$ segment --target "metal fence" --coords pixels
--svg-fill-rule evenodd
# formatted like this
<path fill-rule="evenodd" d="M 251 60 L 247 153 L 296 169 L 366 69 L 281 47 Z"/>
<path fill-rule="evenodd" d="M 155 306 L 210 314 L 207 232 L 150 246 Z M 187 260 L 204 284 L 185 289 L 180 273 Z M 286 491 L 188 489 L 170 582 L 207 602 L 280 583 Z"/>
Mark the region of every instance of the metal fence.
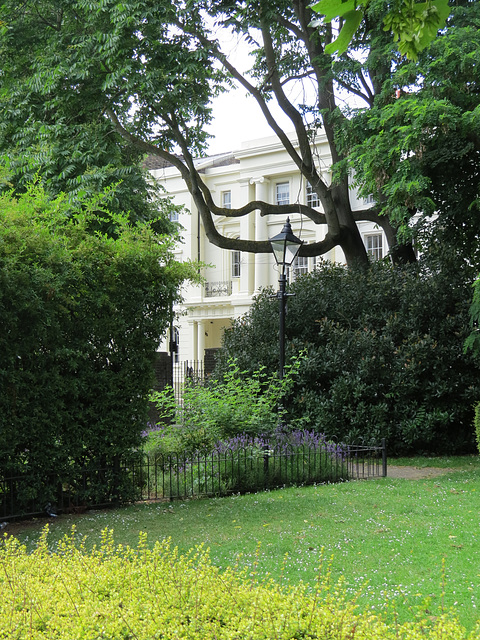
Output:
<path fill-rule="evenodd" d="M 79 469 L 67 480 L 57 477 L 45 478 L 42 486 L 32 483 L 31 477 L 26 474 L 13 477 L 0 477 L 0 519 L 5 520 L 49 514 L 75 512 L 112 505 L 128 501 L 167 500 L 195 498 L 243 493 L 294 485 L 304 485 L 383 477 L 387 476 L 386 450 L 384 440 L 380 446 L 334 444 L 318 447 L 307 446 L 284 447 L 280 450 L 250 447 L 236 451 L 228 450 L 205 454 L 142 455 L 125 463 L 98 469 Z"/>
<path fill-rule="evenodd" d="M 147 458 L 136 470 L 135 484 L 141 488 L 141 500 L 180 499 L 237 493 L 244 493 L 295 485 L 304 485 L 383 477 L 387 475 L 386 451 L 384 441 L 380 446 L 330 444 L 328 448 L 308 446 L 288 447 L 276 450 L 248 448 L 235 451 L 227 451 L 189 456 L 175 454 L 161 455 L 154 459 Z"/>
<path fill-rule="evenodd" d="M 191 360 L 189 361 L 184 361 L 174 364 L 173 369 L 173 382 L 175 398 L 178 403 L 181 403 L 184 389 L 186 385 L 196 385 L 203 384 L 205 377 L 204 362 L 200 360 Z"/>

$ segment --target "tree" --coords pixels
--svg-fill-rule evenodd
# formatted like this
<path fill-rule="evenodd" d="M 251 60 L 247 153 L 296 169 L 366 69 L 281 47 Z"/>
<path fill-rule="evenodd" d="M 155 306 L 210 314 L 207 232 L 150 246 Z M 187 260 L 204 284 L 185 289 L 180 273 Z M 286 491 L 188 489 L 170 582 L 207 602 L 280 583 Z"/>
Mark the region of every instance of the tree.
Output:
<path fill-rule="evenodd" d="M 359 112 L 346 124 L 342 149 L 356 169 L 356 178 L 364 193 L 373 193 L 383 212 L 401 232 L 402 236 L 413 238 L 422 250 L 434 254 L 440 252 L 461 267 L 469 270 L 478 268 L 480 257 L 478 222 L 480 199 L 480 74 L 479 70 L 480 32 L 480 7 L 478 3 L 465 2 L 456 4 L 446 30 L 419 57 L 418 62 L 400 65 L 392 74 L 389 82 L 384 85 L 371 108 Z"/>
<path fill-rule="evenodd" d="M 389 7 L 384 18 L 384 30 L 392 32 L 400 52 L 411 59 L 416 60 L 419 52 L 423 50 L 435 37 L 440 29 L 444 27 L 449 13 L 448 0 L 428 0 L 421 2 L 414 0 L 399 0 Z M 335 19 L 339 19 L 339 34 L 336 40 L 326 46 L 326 53 L 345 53 L 370 4 L 370 0 L 321 0 L 312 6 L 313 10 L 324 16 L 324 21 L 331 22 Z"/>
<path fill-rule="evenodd" d="M 1 146 L 6 151 L 25 149 L 18 140 L 22 121 L 32 125 L 35 133 L 45 127 L 99 127 L 117 144 L 119 135 L 128 149 L 154 155 L 177 167 L 189 188 L 210 242 L 222 248 L 259 253 L 272 251 L 268 242 L 224 237 L 215 227 L 215 216 L 239 217 L 259 209 L 262 215 L 282 215 L 299 211 L 327 229 L 325 240 L 302 247 L 301 256 L 322 255 L 336 245 L 342 248 L 349 264 L 367 264 L 367 256 L 355 221 L 372 220 L 385 230 L 394 261 L 415 261 L 410 237 L 396 233 L 404 223 L 380 189 L 378 207 L 354 213 L 349 204 L 348 191 L 349 154 L 353 152 L 354 163 L 362 164 L 351 144 L 345 144 L 351 122 L 362 128 L 366 115 L 346 108 L 339 90 L 364 102 L 366 114 L 383 105 L 394 108 L 396 91 L 422 81 L 423 66 L 408 61 L 398 53 L 392 32 L 384 30 L 384 21 L 402 4 L 376 0 L 359 3 L 364 10 L 347 52 L 335 57 L 327 53 L 335 37 L 331 23 L 313 26 L 316 15 L 308 0 L 255 0 L 247 3 L 230 0 L 97 0 L 26 0 L 21 4 L 6 0 L 0 10 L 2 33 L 0 59 L 2 63 Z M 255 98 L 265 118 L 321 201 L 323 213 L 302 204 L 277 206 L 256 200 L 236 209 L 224 209 L 216 203 L 195 166 L 194 157 L 205 152 L 208 142 L 204 127 L 211 117 L 210 100 L 219 92 L 227 89 L 233 81 Z M 255 61 L 249 73 L 242 73 L 221 48 L 222 36 L 235 33 L 250 50 Z M 336 170 L 332 185 L 325 180 L 316 161 L 313 141 L 321 127 L 326 135 Z M 433 44 L 453 43 L 457 16 L 476 15 L 478 7 L 468 0 L 452 0 L 448 28 Z M 444 0 L 427 1 L 426 31 L 429 39 L 446 14 Z M 299 147 L 294 146 L 270 110 L 272 103 L 279 105 L 295 132 Z M 382 122 L 372 117 L 365 136 L 358 144 L 375 146 L 382 132 Z M 293 98 L 296 85 L 308 83 L 316 95 L 304 105 Z M 401 156 L 389 158 L 392 174 L 402 175 Z M 412 207 L 435 201 L 425 197 L 430 179 L 420 172 L 424 199 Z M 439 167 L 448 183 L 452 172 L 440 163 Z M 432 49 L 430 60 L 434 69 L 436 52 Z M 419 91 L 411 95 L 412 106 Z M 445 194 L 440 192 L 436 206 Z M 424 94 L 428 113 L 428 95 Z"/>
<path fill-rule="evenodd" d="M 67 193 L 74 209 L 86 197 L 102 193 L 106 188 L 110 189 L 112 198 L 111 203 L 117 212 L 126 212 L 132 220 L 147 220 L 157 218 L 157 232 L 175 231 L 168 222 L 173 205 L 149 178 L 148 173 L 142 166 L 143 155 L 132 147 L 123 142 L 108 121 L 93 122 L 72 118 L 70 123 L 57 114 L 38 113 L 43 110 L 40 104 L 31 105 L 29 115 L 18 109 L 12 109 L 10 101 L 4 113 L 2 132 L 0 138 L 3 142 L 3 163 L 8 173 L 7 191 L 13 186 L 17 193 L 25 193 L 32 182 L 41 179 L 47 193 L 54 197 L 60 193 Z"/>
<path fill-rule="evenodd" d="M 37 33 L 31 30 L 36 26 L 23 19 L 32 11 L 45 29 L 56 29 L 56 24 L 48 21 L 61 6 L 55 8 L 54 3 L 44 3 L 45 15 L 41 17 L 41 7 L 33 2 L 16 8 L 12 15 L 4 5 L 0 10 L 2 16 L 8 15 L 6 21 L 0 20 L 0 54 L 5 72 L 0 89 L 0 111 L 1 115 L 0 138 L 0 161 L 5 170 L 2 190 L 9 191 L 13 186 L 17 193 L 26 193 L 33 182 L 41 180 L 46 193 L 54 197 L 62 193 L 68 194 L 73 209 L 90 197 L 100 194 L 107 188 L 110 192 L 110 205 L 118 212 L 126 212 L 133 221 L 156 219 L 155 228 L 158 233 L 175 233 L 175 228 L 169 221 L 170 215 L 175 208 L 171 202 L 153 181 L 146 168 L 142 166 L 144 154 L 123 140 L 110 122 L 99 113 L 86 110 L 67 97 L 68 104 L 60 104 L 64 88 L 61 81 L 53 89 L 46 77 L 48 73 L 45 65 L 50 63 L 55 66 L 58 59 L 58 49 L 51 60 L 41 50 L 41 38 L 34 44 Z M 16 50 L 14 22 L 20 20 L 24 29 L 24 46 Z M 57 65 L 53 72 L 64 74 L 68 83 L 68 74 Z M 30 73 L 33 55 L 37 57 L 34 63 L 36 73 Z M 22 75 L 15 79 L 9 73 Z M 85 96 L 78 96 L 81 103 Z"/>
<path fill-rule="evenodd" d="M 333 38 L 330 24 L 317 29 L 311 25 L 314 16 L 307 0 L 256 0 L 252 2 L 189 0 L 134 0 L 93 2 L 89 0 L 27 0 L 20 5 L 8 0 L 1 7 L 2 40 L 0 58 L 2 63 L 1 146 L 9 152 L 15 146 L 20 154 L 23 148 L 18 139 L 21 121 L 33 126 L 33 132 L 75 126 L 83 130 L 83 122 L 122 137 L 129 148 L 155 155 L 179 168 L 199 211 L 209 240 L 222 248 L 256 252 L 271 252 L 269 242 L 224 237 L 215 229 L 214 216 L 241 216 L 259 208 L 261 214 L 282 215 L 298 211 L 328 228 L 324 241 L 302 247 L 302 255 L 321 255 L 339 244 L 349 264 L 367 264 L 367 256 L 355 222 L 360 219 L 372 220 L 385 229 L 395 259 L 414 260 L 410 246 L 398 244 L 395 225 L 372 209 L 355 213 L 351 212 L 347 171 L 339 172 L 336 181 L 328 185 L 315 161 L 313 141 L 320 126 L 325 130 L 334 164 L 346 160 L 336 140 L 336 132 L 347 117 L 341 110 L 336 88 L 340 87 L 371 105 L 390 78 L 394 48 L 391 34 L 384 32 L 380 22 L 366 18 L 358 42 L 369 53 L 363 65 L 346 54 L 340 64 L 324 51 Z M 206 149 L 207 139 L 204 128 L 211 116 L 210 99 L 234 80 L 257 100 L 264 116 L 322 202 L 324 214 L 304 205 L 273 206 L 264 202 L 250 202 L 241 208 L 229 210 L 218 206 L 195 167 L 193 158 Z M 221 49 L 219 34 L 233 31 L 248 44 L 256 59 L 250 74 L 241 74 Z M 299 142 L 297 150 L 273 116 L 269 105 L 274 99 L 289 119 Z M 308 81 L 317 93 L 311 104 L 297 105 L 290 97 L 293 84 Z M 383 16 L 385 3 L 376 1 L 372 10 Z"/>

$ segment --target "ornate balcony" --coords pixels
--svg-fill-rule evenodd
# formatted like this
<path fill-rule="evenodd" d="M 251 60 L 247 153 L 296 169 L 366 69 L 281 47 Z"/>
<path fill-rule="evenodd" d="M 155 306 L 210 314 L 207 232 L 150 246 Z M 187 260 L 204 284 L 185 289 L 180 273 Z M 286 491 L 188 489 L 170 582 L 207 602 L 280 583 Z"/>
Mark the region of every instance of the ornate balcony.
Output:
<path fill-rule="evenodd" d="M 232 292 L 232 281 L 219 281 L 217 282 L 207 282 L 205 285 L 205 297 L 221 297 L 230 296 Z"/>

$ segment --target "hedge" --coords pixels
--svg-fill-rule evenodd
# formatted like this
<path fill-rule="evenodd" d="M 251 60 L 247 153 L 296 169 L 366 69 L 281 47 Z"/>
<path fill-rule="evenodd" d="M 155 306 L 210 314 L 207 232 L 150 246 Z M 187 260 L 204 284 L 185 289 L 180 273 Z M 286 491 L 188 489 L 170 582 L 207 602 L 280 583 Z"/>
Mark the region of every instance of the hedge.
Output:
<path fill-rule="evenodd" d="M 0 325 L 3 329 L 0 335 L 0 479 L 18 475 L 28 478 L 20 487 L 13 483 L 2 490 L 25 508 L 34 501 L 53 501 L 66 482 L 75 485 L 77 471 L 82 467 L 108 467 L 140 446 L 142 433 L 147 419 L 149 391 L 152 387 L 153 359 L 162 334 L 168 325 L 171 301 L 177 299 L 179 286 L 186 278 L 195 277 L 195 270 L 189 265 L 179 265 L 171 257 L 172 239 L 156 236 L 148 223 L 133 225 L 124 217 L 110 214 L 101 199 L 85 201 L 82 209 L 73 211 L 64 196 L 50 200 L 38 185 L 17 199 L 8 194 L 0 198 Z M 85 501 L 109 498 L 115 488 L 100 479 L 96 486 L 83 488 Z M 99 215 L 109 219 L 113 237 L 97 232 Z"/>

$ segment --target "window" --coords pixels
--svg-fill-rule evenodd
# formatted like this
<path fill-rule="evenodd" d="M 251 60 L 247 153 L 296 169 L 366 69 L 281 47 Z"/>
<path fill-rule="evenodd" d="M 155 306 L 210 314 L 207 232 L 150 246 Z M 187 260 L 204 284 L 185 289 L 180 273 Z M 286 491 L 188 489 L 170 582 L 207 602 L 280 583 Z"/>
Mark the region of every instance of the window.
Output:
<path fill-rule="evenodd" d="M 289 188 L 289 182 L 276 183 L 276 196 L 275 200 L 277 205 L 284 205 L 290 203 Z"/>
<path fill-rule="evenodd" d="M 306 189 L 306 201 L 307 205 L 313 208 L 314 207 L 319 207 L 320 205 L 320 201 L 317 194 L 313 189 L 310 183 L 307 182 Z"/>
<path fill-rule="evenodd" d="M 171 222 L 179 222 L 179 214 L 178 209 L 172 209 L 169 214 L 169 218 Z"/>
<path fill-rule="evenodd" d="M 238 278 L 240 277 L 241 269 L 241 252 L 239 251 L 233 251 L 232 254 L 232 278 Z"/>
<path fill-rule="evenodd" d="M 222 194 L 222 207 L 225 208 L 230 209 L 232 208 L 231 191 L 223 191 Z"/>
<path fill-rule="evenodd" d="M 296 280 L 300 276 L 304 274 L 308 273 L 308 258 L 301 256 L 297 256 L 294 261 L 292 267 L 292 280 Z"/>
<path fill-rule="evenodd" d="M 383 241 L 382 234 L 380 233 L 378 234 L 371 234 L 364 236 L 364 240 L 366 249 L 368 254 L 374 262 L 383 258 Z"/>
<path fill-rule="evenodd" d="M 291 266 L 287 268 L 287 272 L 286 273 L 288 282 L 294 282 L 298 277 L 309 272 L 309 258 L 304 256 L 297 256 Z M 307 242 L 304 243 L 307 244 Z"/>
<path fill-rule="evenodd" d="M 368 196 L 364 198 L 364 203 L 367 204 L 371 204 L 375 203 L 374 197 L 373 194 L 369 194 Z"/>

